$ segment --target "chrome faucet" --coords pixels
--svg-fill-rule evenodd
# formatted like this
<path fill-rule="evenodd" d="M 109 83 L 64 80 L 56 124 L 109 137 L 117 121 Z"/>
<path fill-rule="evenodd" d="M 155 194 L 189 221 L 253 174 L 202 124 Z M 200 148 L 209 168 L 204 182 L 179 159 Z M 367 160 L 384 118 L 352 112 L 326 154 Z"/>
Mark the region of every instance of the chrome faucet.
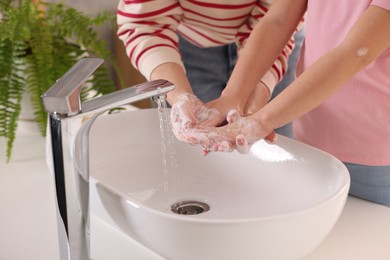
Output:
<path fill-rule="evenodd" d="M 147 98 L 162 96 L 175 88 L 170 82 L 163 80 L 158 80 L 144 83 L 89 100 L 82 103 L 80 99 L 81 89 L 96 69 L 103 63 L 103 59 L 86 58 L 80 60 L 53 85 L 42 97 L 44 106 L 49 115 L 47 139 L 48 145 L 47 159 L 54 176 L 58 209 L 57 220 L 59 229 L 60 251 L 60 259 L 83 260 L 90 259 L 89 240 L 89 139 L 89 131 L 96 118 L 109 110 Z M 60 233 L 66 233 L 66 242 L 61 244 L 65 237 Z"/>

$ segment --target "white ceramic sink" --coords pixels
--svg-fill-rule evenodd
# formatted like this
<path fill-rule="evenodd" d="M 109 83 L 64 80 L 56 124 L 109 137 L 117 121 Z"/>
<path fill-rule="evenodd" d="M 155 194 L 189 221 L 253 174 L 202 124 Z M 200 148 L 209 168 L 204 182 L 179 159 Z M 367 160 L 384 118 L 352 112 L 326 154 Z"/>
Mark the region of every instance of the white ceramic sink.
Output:
<path fill-rule="evenodd" d="M 158 112 L 154 109 L 127 112 L 99 117 L 90 131 L 90 146 L 91 200 L 97 200 L 92 212 L 105 221 L 166 259 L 174 260 L 209 259 L 273 259 L 298 259 L 306 255 L 321 243 L 334 226 L 344 206 L 350 183 L 349 174 L 343 164 L 328 154 L 293 140 L 280 136 L 277 145 L 269 145 L 262 141 L 253 145 L 251 154 L 243 155 L 236 153 L 211 153 L 207 156 L 202 156 L 202 148 L 178 142 L 174 139 L 173 146 L 175 153 L 174 165 L 170 164 L 169 151 L 163 157 Z M 187 209 L 206 212 L 194 215 L 184 215 L 173 213 L 171 209 L 172 205 L 181 201 L 196 201 L 195 205 L 188 205 Z M 164 167 L 163 160 L 168 160 L 168 166 Z"/>

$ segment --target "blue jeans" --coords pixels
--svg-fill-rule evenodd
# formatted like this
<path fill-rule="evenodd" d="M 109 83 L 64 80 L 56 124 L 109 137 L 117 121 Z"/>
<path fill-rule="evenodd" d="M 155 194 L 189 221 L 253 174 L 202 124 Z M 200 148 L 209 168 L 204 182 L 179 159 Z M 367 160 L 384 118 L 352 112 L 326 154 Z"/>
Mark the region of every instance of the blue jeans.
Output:
<path fill-rule="evenodd" d="M 344 163 L 348 169 L 351 177 L 351 185 L 349 193 L 353 196 L 357 197 L 390 207 L 390 166 L 368 166 L 348 163 Z"/>
<path fill-rule="evenodd" d="M 193 89 L 195 95 L 204 102 L 208 102 L 219 97 L 226 85 L 237 61 L 237 55 L 236 46 L 234 43 L 227 45 L 215 47 L 203 48 L 195 46 L 179 35 L 179 47 L 182 54 L 182 59 L 187 72 L 187 76 Z M 300 51 L 304 37 L 304 30 L 302 30 L 295 35 L 296 46 L 289 58 L 288 65 L 288 69 L 283 79 L 275 88 L 272 98 L 274 97 L 290 84 L 295 78 L 296 64 L 298 60 Z M 292 138 L 291 124 L 289 124 L 275 130 L 278 133 Z"/>
<path fill-rule="evenodd" d="M 208 102 L 219 97 L 222 91 L 225 87 L 235 65 L 237 60 L 236 45 L 232 44 L 214 47 L 202 48 L 195 46 L 179 35 L 179 46 L 186 72 L 194 93 L 198 98 L 204 102 Z"/>

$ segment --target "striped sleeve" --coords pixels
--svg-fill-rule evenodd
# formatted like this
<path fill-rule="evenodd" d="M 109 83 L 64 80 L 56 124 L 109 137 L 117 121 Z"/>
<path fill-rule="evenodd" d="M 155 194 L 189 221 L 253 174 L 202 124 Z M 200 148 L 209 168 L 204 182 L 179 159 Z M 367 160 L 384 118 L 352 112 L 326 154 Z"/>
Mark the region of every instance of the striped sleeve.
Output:
<path fill-rule="evenodd" d="M 282 79 L 287 70 L 288 65 L 287 65 L 289 55 L 291 54 L 295 45 L 293 35 L 285 46 L 280 54 L 271 67 L 262 78 L 262 82 L 268 87 L 271 94 L 275 87 Z M 256 5 L 253 9 L 251 15 L 246 24 L 242 25 L 237 34 L 237 45 L 239 49 L 243 47 L 251 32 L 258 21 L 262 19 L 268 10 L 271 4 L 267 4 L 263 1 L 257 1 Z M 302 28 L 305 19 L 302 18 L 295 32 Z"/>
<path fill-rule="evenodd" d="M 150 76 L 154 68 L 164 63 L 171 62 L 177 63 L 184 68 L 178 48 L 178 38 L 176 31 L 180 18 L 182 14 L 182 10 L 178 1 L 168 0 L 120 0 L 117 11 L 117 17 L 118 29 L 117 34 L 124 44 L 128 56 L 133 66 L 140 71 L 147 80 L 150 80 Z"/>

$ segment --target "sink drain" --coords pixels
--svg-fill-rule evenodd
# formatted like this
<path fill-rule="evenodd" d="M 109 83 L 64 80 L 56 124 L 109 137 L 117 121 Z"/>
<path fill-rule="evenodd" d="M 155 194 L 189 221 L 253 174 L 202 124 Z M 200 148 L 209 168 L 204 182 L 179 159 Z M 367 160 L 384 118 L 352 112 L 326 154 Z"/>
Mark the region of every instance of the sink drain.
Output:
<path fill-rule="evenodd" d="M 210 209 L 209 205 L 203 202 L 191 200 L 187 200 L 185 201 L 181 201 L 176 203 L 171 206 L 171 211 L 177 214 L 184 215 L 195 215 L 200 214 L 206 212 Z"/>

